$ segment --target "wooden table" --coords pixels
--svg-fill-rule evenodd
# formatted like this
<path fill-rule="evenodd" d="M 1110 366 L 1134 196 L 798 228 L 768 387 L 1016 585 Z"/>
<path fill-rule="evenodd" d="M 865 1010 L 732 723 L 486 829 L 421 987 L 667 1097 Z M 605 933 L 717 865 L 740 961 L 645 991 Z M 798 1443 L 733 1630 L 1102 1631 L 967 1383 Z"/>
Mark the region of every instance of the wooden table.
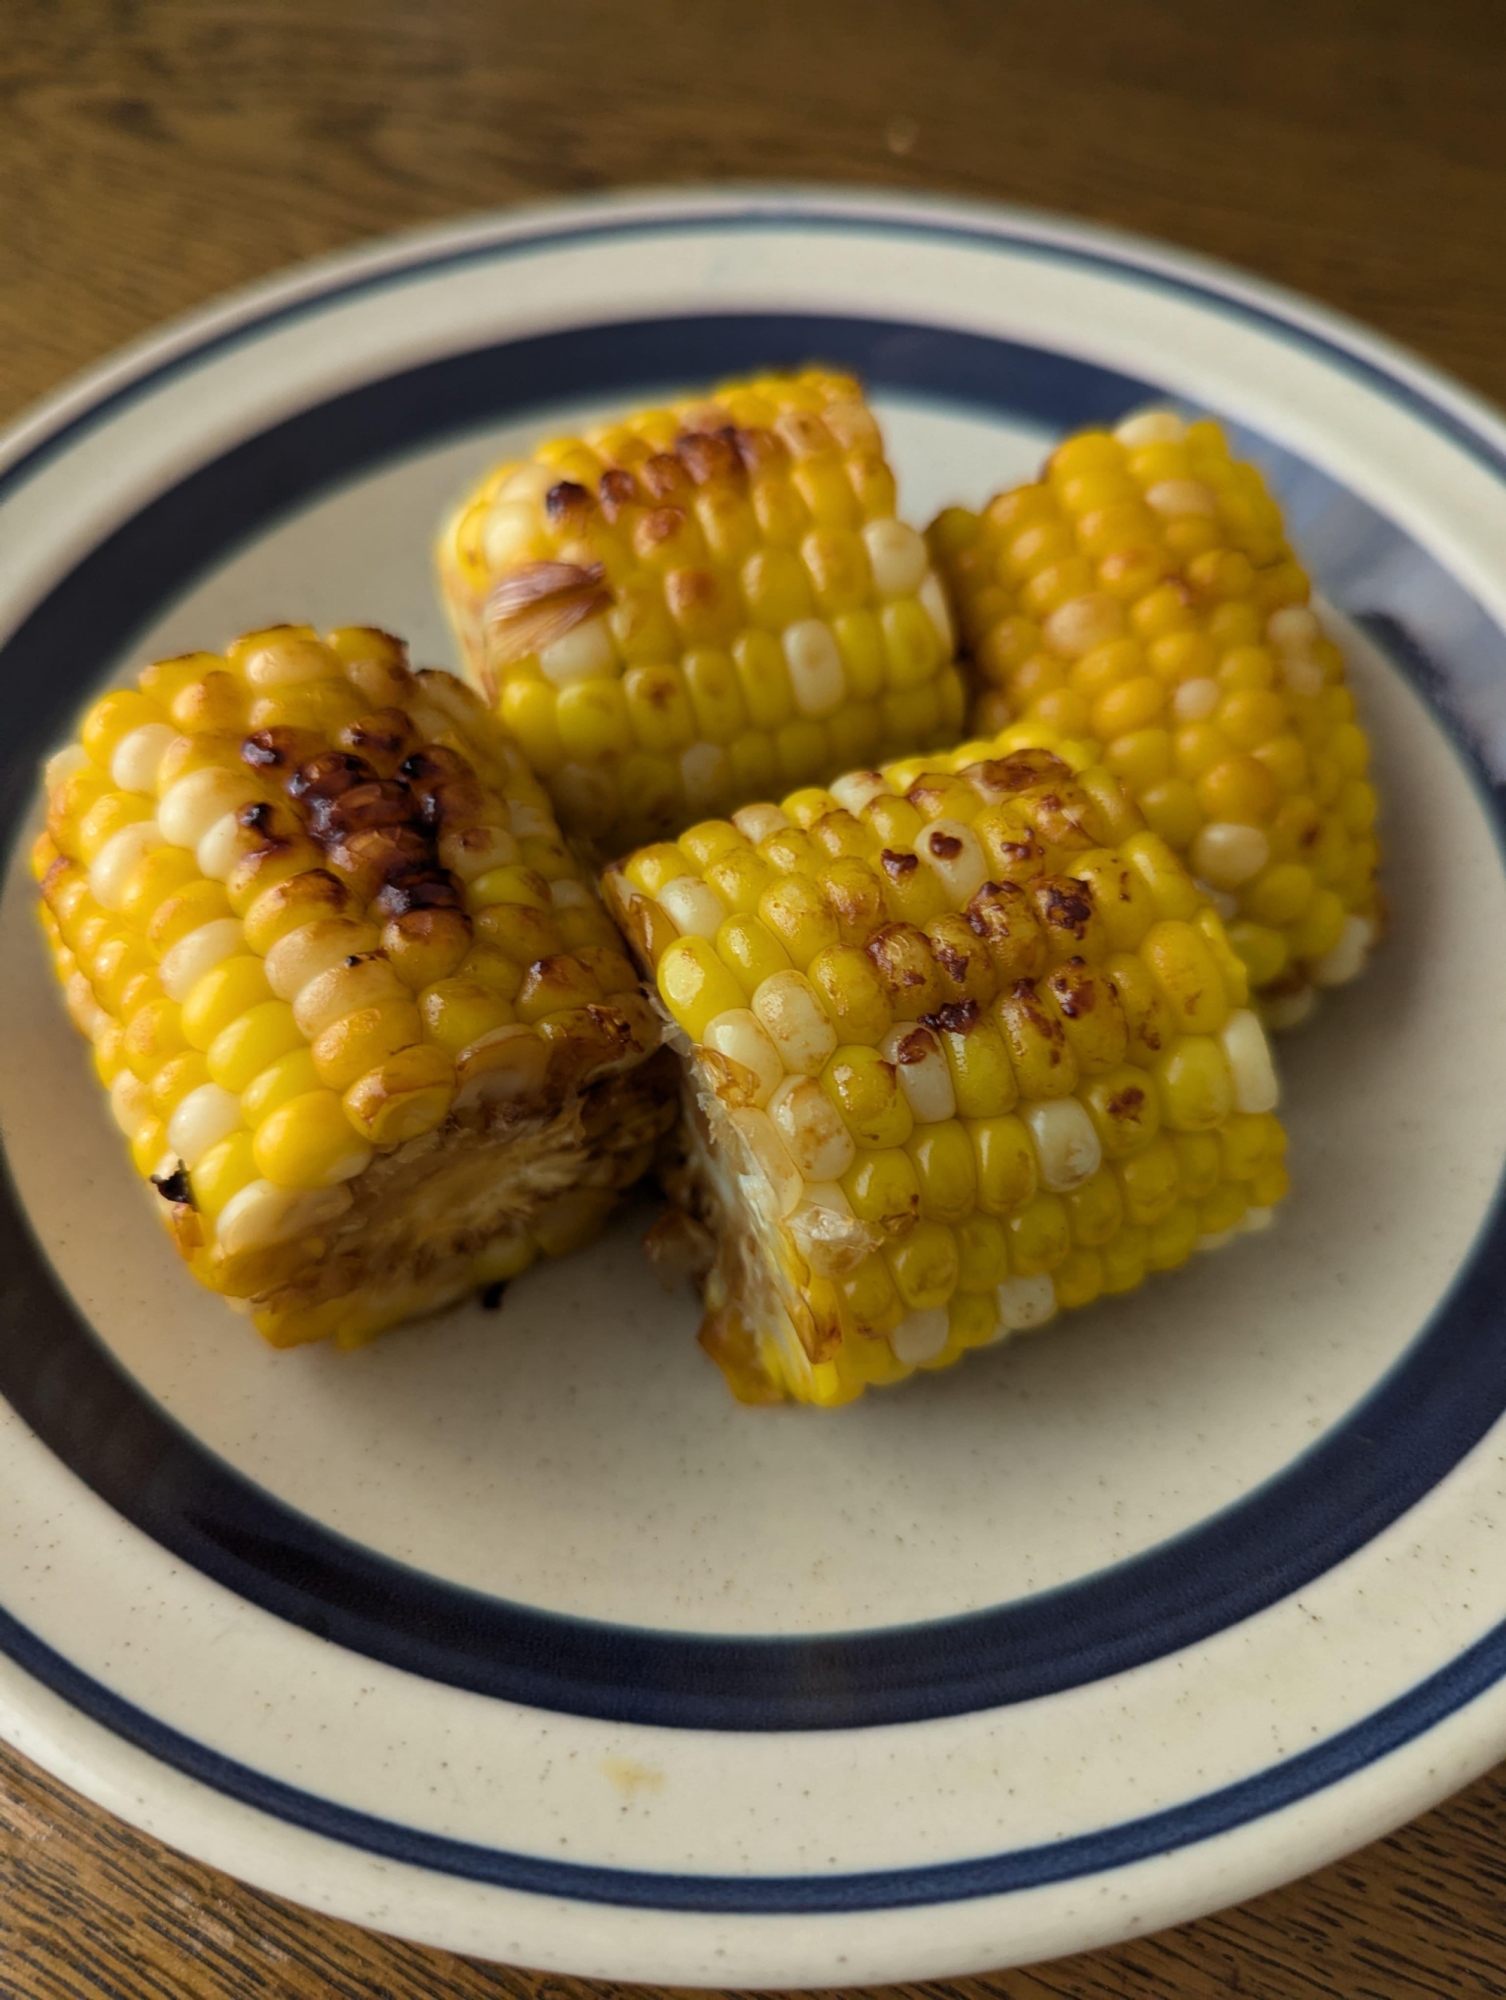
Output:
<path fill-rule="evenodd" d="M 765 176 L 934 188 L 1038 204 L 1145 231 L 1233 260 L 1365 318 L 1506 403 L 1506 123 L 1499 104 L 1506 17 L 1499 0 L 1212 0 L 763 0 L 733 7 L 720 0 L 532 0 L 3 0 L 0 30 L 0 420 L 114 346 L 227 287 L 386 229 L 515 200 L 625 184 Z M 15 1996 L 386 1996 L 398 2000 L 603 1992 L 397 1944 L 252 1892 L 139 1836 L 12 1756 L 0 1756 L 0 1991 Z M 929 1992 L 1110 2000 L 1506 1994 L 1506 1766 L 1443 1808 L 1341 1865 L 1234 1911 L 1123 1948 Z"/>

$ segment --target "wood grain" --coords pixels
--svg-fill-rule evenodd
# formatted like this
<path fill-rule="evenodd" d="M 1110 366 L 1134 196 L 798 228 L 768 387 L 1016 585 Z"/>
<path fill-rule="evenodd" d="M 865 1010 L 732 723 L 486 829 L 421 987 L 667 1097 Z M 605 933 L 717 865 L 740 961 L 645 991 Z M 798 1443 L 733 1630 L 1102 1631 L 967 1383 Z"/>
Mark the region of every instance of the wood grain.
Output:
<path fill-rule="evenodd" d="M 888 183 L 1033 203 L 1152 233 L 1239 263 L 1361 317 L 1506 401 L 1506 123 L 1500 108 L 1506 17 L 1499 0 L 1213 0 L 760 0 L 637 0 L 532 0 L 0 0 L 0 419 L 155 322 L 291 261 L 392 228 L 514 200 L 618 185 L 761 177 Z M 573 2000 L 613 1989 L 479 1965 L 357 1931 L 246 1889 L 137 1835 L 12 1756 L 0 1752 L 0 1992 L 24 2000 L 383 1996 L 383 2000 Z M 1274 2000 L 1506 1994 L 1506 1771 L 1499 1771 L 1410 1828 L 1311 1879 L 1231 1912 L 1117 1949 L 993 1978 L 903 1989 L 914 1994 L 1041 2000 Z"/>

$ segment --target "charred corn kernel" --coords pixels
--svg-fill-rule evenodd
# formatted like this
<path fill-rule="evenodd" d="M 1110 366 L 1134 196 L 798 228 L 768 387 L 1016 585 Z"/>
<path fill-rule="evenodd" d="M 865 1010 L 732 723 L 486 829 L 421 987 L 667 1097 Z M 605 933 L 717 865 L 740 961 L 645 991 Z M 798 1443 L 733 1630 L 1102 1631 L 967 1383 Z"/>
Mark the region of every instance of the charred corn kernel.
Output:
<path fill-rule="evenodd" d="M 1203 1206 L 1238 1173 L 1281 1193 L 1274 1073 L 1240 960 L 1212 909 L 1164 839 L 1144 829 L 1111 772 L 1070 763 L 1013 729 L 954 751 L 849 774 L 632 856 L 606 877 L 642 962 L 689 1038 L 697 1115 L 686 1131 L 689 1200 L 714 1244 L 702 1338 L 743 1394 L 830 1403 L 958 1358 L 965 1349 L 1180 1264 L 1203 1228 Z M 773 874 L 752 911 L 714 918 L 712 881 L 754 851 Z M 895 917 L 890 885 L 918 876 L 932 886 L 925 924 Z M 682 931 L 667 949 L 655 944 L 659 924 Z M 635 917 L 622 885 L 653 910 Z"/>
<path fill-rule="evenodd" d="M 480 482 L 440 531 L 438 559 L 444 597 L 470 674 L 545 777 L 569 833 L 608 854 L 754 796 L 772 781 L 820 780 L 859 756 L 878 757 L 955 736 L 961 717 L 949 612 L 923 539 L 894 519 L 894 488 L 876 424 L 851 379 L 811 369 L 711 391 L 664 410 L 612 420 L 578 441 L 556 440 Z"/>
<path fill-rule="evenodd" d="M 1252 469 L 1231 459 L 1221 433 L 1160 411 L 1149 417 L 1169 434 L 1144 448 L 1123 450 L 1113 465 L 1065 475 L 1055 469 L 1077 441 L 1059 447 L 1043 480 L 996 497 L 980 515 L 949 508 L 928 533 L 932 555 L 952 591 L 974 680 L 975 716 L 995 730 L 1012 720 L 1035 731 L 1033 742 L 1059 751 L 1076 734 L 1126 782 L 1150 827 L 1232 904 L 1231 922 L 1273 934 L 1238 933 L 1256 996 L 1279 987 L 1284 999 L 1309 981 L 1345 918 L 1371 927 L 1343 971 L 1358 973 L 1377 928 L 1376 853 L 1316 873 L 1338 900 L 1313 916 L 1293 877 L 1268 878 L 1278 866 L 1307 858 L 1320 837 L 1337 857 L 1339 836 L 1370 829 L 1378 802 L 1363 775 L 1369 756 L 1338 653 L 1307 606 L 1308 582 L 1287 546 L 1279 510 Z M 1314 816 L 1311 836 L 1297 852 L 1282 844 L 1281 819 L 1294 806 Z M 1071 685 L 1049 663 L 1068 662 Z"/>
<path fill-rule="evenodd" d="M 447 674 L 410 672 L 400 641 L 351 627 L 324 642 L 307 626 L 252 633 L 227 652 L 162 663 L 92 707 L 77 743 L 48 766 L 49 833 L 37 856 L 47 930 L 73 1019 L 87 1035 L 138 1171 L 155 1179 L 175 1237 L 195 1274 L 215 1290 L 250 1301 L 255 1322 L 276 1345 L 329 1334 L 344 1344 L 461 1296 L 498 1242 L 507 1263 L 568 1245 L 648 1163 L 674 1112 L 656 1024 L 589 882 L 562 841 L 543 790 L 486 706 Z M 622 748 L 610 725 L 620 696 L 593 688 L 565 704 L 566 724 Z M 560 651 L 563 636 L 545 648 L 561 689 L 589 688 L 589 643 Z M 541 1188 L 534 1166 L 537 1144 L 565 1168 Z M 376 1160 L 422 1138 L 395 1176 Z"/>

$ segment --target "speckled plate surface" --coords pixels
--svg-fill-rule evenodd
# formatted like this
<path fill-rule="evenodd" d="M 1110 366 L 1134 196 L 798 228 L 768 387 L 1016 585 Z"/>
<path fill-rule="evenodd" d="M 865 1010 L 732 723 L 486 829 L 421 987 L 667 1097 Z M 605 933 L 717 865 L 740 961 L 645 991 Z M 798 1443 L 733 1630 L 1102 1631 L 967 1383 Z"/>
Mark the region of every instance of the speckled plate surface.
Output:
<path fill-rule="evenodd" d="M 483 219 L 305 270 L 168 330 L 62 394 L 0 446 L 0 651 L 11 720 L 0 777 L 8 843 L 0 991 L 0 1732 L 88 1794 L 190 1852 L 310 1904 L 459 1950 L 572 1971 L 697 1984 L 851 1982 L 979 1969 L 1083 1948 L 1230 1902 L 1314 1866 L 1422 1809 L 1506 1751 L 1501 1164 L 1506 1153 L 1506 562 L 1506 428 L 1460 390 L 1358 329 L 1225 270 L 1036 216 L 888 198 L 769 192 L 651 197 Z M 1350 650 L 1385 792 L 1391 933 L 1370 974 L 1283 1046 L 1296 1192 L 1277 1229 L 1049 1330 L 836 1413 L 739 1408 L 640 1259 L 641 1213 L 589 1254 L 515 1283 L 500 1314 L 467 1309 L 354 1354 L 269 1351 L 183 1272 L 150 1217 L 44 963 L 18 846 L 35 810 L 35 766 L 90 689 L 142 662 L 278 618 L 382 623 L 448 662 L 427 553 L 441 506 L 504 448 L 562 420 L 745 367 L 819 357 L 860 368 L 886 421 L 910 519 L 1029 471 L 1054 434 L 1161 396 L 1221 415 L 1274 479 Z"/>

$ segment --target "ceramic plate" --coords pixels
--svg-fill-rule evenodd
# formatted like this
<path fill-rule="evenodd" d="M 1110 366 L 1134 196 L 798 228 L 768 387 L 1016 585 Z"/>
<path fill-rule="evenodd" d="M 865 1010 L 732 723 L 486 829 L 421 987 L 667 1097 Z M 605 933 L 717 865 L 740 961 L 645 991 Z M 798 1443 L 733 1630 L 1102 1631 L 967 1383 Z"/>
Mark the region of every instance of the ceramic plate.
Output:
<path fill-rule="evenodd" d="M 887 426 L 911 519 L 1029 472 L 1057 433 L 1162 398 L 1218 413 L 1273 479 L 1348 644 L 1385 791 L 1391 934 L 1371 973 L 1283 1046 L 1297 1194 L 1275 1230 L 1050 1330 L 836 1413 L 739 1408 L 694 1345 L 691 1302 L 662 1296 L 639 1254 L 640 1212 L 593 1252 L 515 1283 L 498 1314 L 469 1308 L 356 1353 L 271 1352 L 186 1276 L 154 1226 L 45 967 L 18 859 L 2 903 L 0 1265 L 0 1730 L 25 1752 L 136 1824 L 256 1883 L 373 1926 L 512 1962 L 689 1985 L 841 1983 L 963 1972 L 1087 1947 L 1231 1902 L 1313 1867 L 1423 1809 L 1506 1751 L 1506 1564 L 1502 1564 L 1506 884 L 1500 841 L 1506 757 L 1506 428 L 1460 390 L 1354 326 L 1236 275 L 1154 247 L 1027 215 L 891 198 L 761 192 L 640 198 L 469 222 L 302 271 L 160 334 L 66 392 L 10 435 L 0 459 L 0 621 L 9 722 L 0 803 L 14 854 L 35 811 L 35 766 L 93 687 L 144 662 L 277 619 L 376 623 L 409 634 L 421 661 L 450 660 L 427 559 L 438 513 L 492 459 L 583 415 L 757 365 L 834 359 L 866 375 Z"/>

